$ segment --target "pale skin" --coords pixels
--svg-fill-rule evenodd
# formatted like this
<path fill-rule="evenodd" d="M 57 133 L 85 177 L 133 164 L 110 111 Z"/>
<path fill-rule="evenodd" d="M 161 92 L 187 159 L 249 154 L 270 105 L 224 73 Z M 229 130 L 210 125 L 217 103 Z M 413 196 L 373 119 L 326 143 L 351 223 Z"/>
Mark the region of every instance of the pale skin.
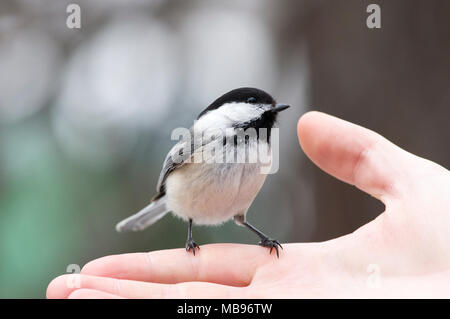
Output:
<path fill-rule="evenodd" d="M 283 244 L 279 259 L 266 248 L 255 245 L 223 244 L 202 245 L 196 255 L 186 252 L 184 248 L 169 250 L 108 256 L 90 262 L 82 268 L 81 275 L 64 275 L 56 278 L 48 285 L 47 298 L 342 298 L 353 297 L 357 298 L 450 297 L 450 172 L 437 164 L 407 152 L 370 130 L 319 112 L 310 112 L 301 117 L 298 124 L 298 134 L 301 147 L 310 159 L 325 172 L 366 192 L 384 203 L 386 209 L 377 218 L 348 235 L 321 243 L 301 243 Z M 67 276 L 79 276 L 79 284 L 76 288 L 66 283 L 75 281 Z"/>

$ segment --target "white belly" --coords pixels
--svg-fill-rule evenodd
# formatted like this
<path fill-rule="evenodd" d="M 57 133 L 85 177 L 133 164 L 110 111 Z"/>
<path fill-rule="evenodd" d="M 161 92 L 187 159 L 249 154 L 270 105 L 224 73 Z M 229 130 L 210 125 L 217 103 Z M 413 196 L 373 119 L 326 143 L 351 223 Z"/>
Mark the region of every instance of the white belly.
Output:
<path fill-rule="evenodd" d="M 261 173 L 261 164 L 255 163 L 208 164 L 204 163 L 190 163 L 184 165 L 177 169 L 169 175 L 166 181 L 166 189 L 167 207 L 176 215 L 184 219 L 192 219 L 197 224 L 216 224 L 224 222 L 237 215 L 244 215 L 256 196 L 265 181 L 266 175 Z"/>

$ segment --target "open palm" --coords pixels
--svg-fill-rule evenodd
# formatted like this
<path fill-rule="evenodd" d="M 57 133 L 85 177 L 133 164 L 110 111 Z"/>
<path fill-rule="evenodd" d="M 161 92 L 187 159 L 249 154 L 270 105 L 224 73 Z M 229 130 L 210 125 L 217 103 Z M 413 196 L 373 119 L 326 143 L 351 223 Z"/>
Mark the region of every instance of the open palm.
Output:
<path fill-rule="evenodd" d="M 387 209 L 375 219 L 349 235 L 321 243 L 284 244 L 279 259 L 268 253 L 266 248 L 248 245 L 226 244 L 204 245 L 196 256 L 179 249 L 109 256 L 92 261 L 83 268 L 80 275 L 64 275 L 53 280 L 47 290 L 47 298 L 255 298 L 342 297 L 450 297 L 450 190 L 450 172 L 437 164 L 406 152 L 372 131 L 319 112 L 309 112 L 299 120 L 298 133 L 301 146 L 310 159 L 322 169 L 337 178 L 353 185 L 382 201 Z M 80 286 L 76 288 L 68 287 L 68 276 L 79 276 Z"/>

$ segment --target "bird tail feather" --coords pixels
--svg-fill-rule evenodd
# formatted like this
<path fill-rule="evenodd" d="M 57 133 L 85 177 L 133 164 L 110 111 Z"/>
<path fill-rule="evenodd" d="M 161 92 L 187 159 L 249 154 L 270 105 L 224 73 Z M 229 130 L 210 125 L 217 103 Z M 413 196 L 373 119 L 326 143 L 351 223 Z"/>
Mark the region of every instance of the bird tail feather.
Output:
<path fill-rule="evenodd" d="M 123 220 L 116 225 L 116 229 L 118 233 L 133 231 L 140 231 L 148 227 L 153 224 L 164 216 L 169 211 L 166 206 L 166 197 L 162 197 L 152 202 L 147 206 L 141 210 L 137 213 Z"/>

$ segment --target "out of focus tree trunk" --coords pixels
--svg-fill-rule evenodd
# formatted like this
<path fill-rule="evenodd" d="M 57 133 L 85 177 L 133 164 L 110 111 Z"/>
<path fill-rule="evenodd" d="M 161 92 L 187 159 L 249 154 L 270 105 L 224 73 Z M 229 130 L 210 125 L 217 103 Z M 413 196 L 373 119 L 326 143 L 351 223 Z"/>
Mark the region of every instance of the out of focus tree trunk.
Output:
<path fill-rule="evenodd" d="M 378 132 L 399 146 L 411 152 L 434 161 L 446 167 L 450 166 L 450 1 L 443 0 L 437 1 L 404 0 L 392 1 L 328 1 L 291 2 L 290 10 L 293 20 L 284 22 L 283 33 L 295 43 L 297 37 L 301 37 L 306 43 L 310 62 L 311 98 L 312 109 L 323 111 L 371 129 Z M 311 165 L 307 169 L 313 169 L 316 189 L 317 229 L 312 240 L 324 240 L 348 233 L 374 218 L 383 210 L 383 205 L 353 187 L 344 185 Z M 369 3 L 378 3 L 381 8 L 381 29 L 368 29 L 366 25 L 366 8 Z"/>

